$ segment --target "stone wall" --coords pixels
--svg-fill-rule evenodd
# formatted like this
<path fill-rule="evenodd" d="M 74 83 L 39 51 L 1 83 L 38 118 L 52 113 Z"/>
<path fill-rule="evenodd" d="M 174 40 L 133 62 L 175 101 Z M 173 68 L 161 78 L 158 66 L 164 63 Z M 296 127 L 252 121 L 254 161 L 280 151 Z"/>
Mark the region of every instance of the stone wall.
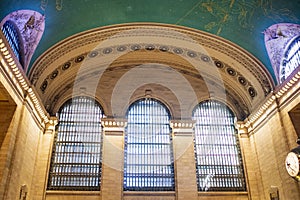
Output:
<path fill-rule="evenodd" d="M 297 105 L 300 104 L 300 95 L 298 91 L 297 96 L 287 104 L 283 105 L 280 105 L 268 119 L 254 131 L 255 133 L 251 135 L 249 139 L 252 147 L 256 149 L 258 164 L 257 168 L 259 173 L 257 175 L 261 177 L 262 194 L 261 192 L 257 199 L 269 198 L 272 185 L 278 188 L 280 199 L 300 199 L 300 183 L 291 178 L 287 173 L 285 167 L 285 158 L 289 151 L 297 146 L 296 139 L 298 138 L 288 113 L 291 110 Z"/>

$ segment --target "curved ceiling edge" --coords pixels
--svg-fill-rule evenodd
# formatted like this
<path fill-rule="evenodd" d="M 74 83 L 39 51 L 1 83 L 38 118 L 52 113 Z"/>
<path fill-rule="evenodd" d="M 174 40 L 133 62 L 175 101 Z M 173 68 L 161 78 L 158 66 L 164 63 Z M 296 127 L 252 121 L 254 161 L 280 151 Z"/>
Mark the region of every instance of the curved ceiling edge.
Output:
<path fill-rule="evenodd" d="M 93 29 L 76 34 L 63 40 L 52 47 L 42 54 L 34 63 L 29 73 L 29 79 L 31 80 L 53 61 L 62 55 L 80 47 L 93 43 L 100 42 L 121 32 L 141 29 L 141 28 L 153 30 L 171 30 L 185 34 L 192 40 L 196 41 L 205 47 L 212 48 L 219 52 L 224 53 L 242 63 L 246 67 L 251 67 L 254 75 L 257 75 L 262 85 L 264 85 L 266 93 L 268 93 L 274 89 L 274 81 L 269 73 L 261 62 L 251 54 L 239 46 L 225 39 L 215 35 L 202 31 L 190 28 L 174 25 L 155 23 L 128 23 L 117 25 L 107 26 Z"/>
<path fill-rule="evenodd" d="M 218 73 L 222 72 L 222 79 L 226 78 L 226 85 L 230 84 L 233 87 L 238 87 L 239 94 L 244 100 L 250 112 L 266 97 L 274 88 L 274 83 L 270 75 L 261 63 L 253 56 L 246 51 L 234 44 L 222 38 L 197 30 L 172 25 L 145 23 L 136 23 L 132 24 L 125 24 L 100 28 L 91 30 L 75 35 L 64 40 L 54 46 L 46 52 L 36 61 L 31 69 L 29 76 L 30 81 L 41 91 L 39 95 L 43 96 L 43 91 L 47 86 L 47 80 L 52 81 L 57 77 L 59 73 L 70 67 L 72 63 L 79 64 L 83 59 L 87 60 L 91 60 L 100 55 L 103 63 L 113 57 L 112 62 L 125 52 L 136 52 L 137 50 L 151 52 L 156 51 L 179 55 L 181 56 L 197 68 L 206 69 L 209 64 L 219 69 Z M 139 57 L 129 58 L 130 59 L 143 60 Z M 97 65 L 95 62 L 91 65 Z M 248 97 L 242 97 L 244 94 Z M 50 89 L 53 91 L 54 86 Z M 207 75 L 211 79 L 210 74 Z"/>

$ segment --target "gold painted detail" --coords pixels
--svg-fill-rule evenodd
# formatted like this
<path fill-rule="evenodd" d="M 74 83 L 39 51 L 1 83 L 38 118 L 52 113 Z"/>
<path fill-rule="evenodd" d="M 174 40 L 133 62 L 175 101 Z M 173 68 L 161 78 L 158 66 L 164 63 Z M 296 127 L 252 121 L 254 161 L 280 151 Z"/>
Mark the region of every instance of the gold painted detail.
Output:
<path fill-rule="evenodd" d="M 230 0 L 220 0 L 216 1 L 208 0 L 198 2 L 179 19 L 175 24 L 181 24 L 187 19 L 193 15 L 199 16 L 198 13 L 202 13 L 202 15 L 209 15 L 211 21 L 204 25 L 205 30 L 212 32 L 214 32 L 219 36 L 226 27 L 231 27 L 233 23 L 237 23 L 241 28 L 253 31 L 255 20 L 255 12 L 260 9 L 265 17 L 274 19 L 275 23 L 280 22 L 286 20 L 283 16 L 287 17 L 293 20 L 300 21 L 292 12 L 283 6 L 283 7 L 279 9 L 275 9 L 272 5 L 272 1 L 241 0 L 240 1 Z M 282 15 L 283 12 L 286 15 Z"/>

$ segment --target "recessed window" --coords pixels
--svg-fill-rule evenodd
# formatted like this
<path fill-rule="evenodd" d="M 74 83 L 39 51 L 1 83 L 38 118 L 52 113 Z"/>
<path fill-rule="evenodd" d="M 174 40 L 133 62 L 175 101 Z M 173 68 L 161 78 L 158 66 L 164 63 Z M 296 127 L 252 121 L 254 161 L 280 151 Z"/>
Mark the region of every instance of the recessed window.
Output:
<path fill-rule="evenodd" d="M 142 99 L 132 104 L 129 108 L 127 115 L 128 124 L 127 125 L 125 137 L 125 153 L 124 176 L 124 191 L 174 191 L 174 165 L 172 145 L 171 129 L 169 124 L 170 114 L 167 108 L 159 101 L 152 99 Z"/>
<path fill-rule="evenodd" d="M 61 108 L 58 114 L 59 122 L 55 136 L 52 155 L 48 185 L 48 190 L 100 190 L 101 174 L 101 161 L 102 139 L 102 134 L 101 119 L 103 116 L 103 112 L 101 107 L 94 99 L 86 97 L 75 97 L 64 104 Z"/>
<path fill-rule="evenodd" d="M 299 66 L 300 66 L 300 35 L 292 39 L 290 43 L 288 44 L 283 57 L 280 68 L 280 81 L 282 82 L 287 79 L 288 76 Z"/>
<path fill-rule="evenodd" d="M 1 28 L 4 35 L 14 53 L 16 57 L 19 61 L 22 66 L 23 66 L 23 57 L 21 45 L 21 38 L 17 27 L 14 23 L 10 21 L 6 21 Z"/>
<path fill-rule="evenodd" d="M 195 145 L 196 167 L 198 191 L 245 191 L 246 187 L 242 161 L 237 132 L 234 126 L 234 116 L 231 110 L 225 105 L 217 101 L 205 101 L 196 106 L 193 112 L 193 118 L 196 122 L 194 132 Z"/>

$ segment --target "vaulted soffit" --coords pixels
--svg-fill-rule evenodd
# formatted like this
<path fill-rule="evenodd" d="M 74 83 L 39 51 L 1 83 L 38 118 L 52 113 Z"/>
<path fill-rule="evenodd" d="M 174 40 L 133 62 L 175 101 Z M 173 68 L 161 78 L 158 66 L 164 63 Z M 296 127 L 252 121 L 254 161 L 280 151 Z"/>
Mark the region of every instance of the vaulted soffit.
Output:
<path fill-rule="evenodd" d="M 256 58 L 238 46 L 217 36 L 196 30 L 171 25 L 146 23 L 140 24 L 134 24 L 104 27 L 77 34 L 62 41 L 51 48 L 38 58 L 34 64 L 29 74 L 29 78 L 37 90 L 47 110 L 51 113 L 55 113 L 63 102 L 74 95 L 84 94 L 96 97 L 100 102 L 108 115 L 122 114 L 127 106 L 120 106 L 124 109 L 118 113 L 112 112 L 113 104 L 109 98 L 121 96 L 123 90 L 130 101 L 139 96 L 134 97 L 133 93 L 144 85 L 155 84 L 169 89 L 180 103 L 182 99 L 189 99 L 190 106 L 181 105 L 181 109 L 190 111 L 197 102 L 210 98 L 215 98 L 226 102 L 236 114 L 239 119 L 245 119 L 266 97 L 274 88 L 274 84 L 270 75 Z M 174 79 L 175 82 L 166 81 Z M 132 84 L 137 82 L 140 84 Z"/>

